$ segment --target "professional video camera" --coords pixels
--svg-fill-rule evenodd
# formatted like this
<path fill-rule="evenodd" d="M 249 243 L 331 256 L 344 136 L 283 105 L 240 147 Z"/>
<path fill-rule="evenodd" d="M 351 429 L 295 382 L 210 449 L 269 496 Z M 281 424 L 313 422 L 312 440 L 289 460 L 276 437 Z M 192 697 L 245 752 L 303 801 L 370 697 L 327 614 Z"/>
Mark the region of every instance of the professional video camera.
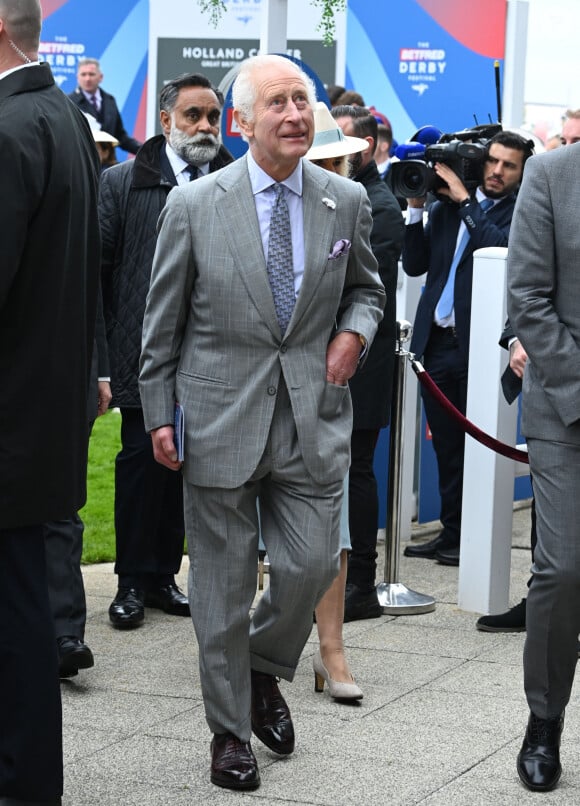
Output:
<path fill-rule="evenodd" d="M 390 185 L 394 195 L 401 198 L 425 197 L 429 191 L 436 193 L 447 184 L 436 174 L 433 165 L 438 162 L 448 165 L 459 177 L 468 191 L 473 190 L 481 183 L 486 152 L 486 144 L 493 136 L 502 130 L 501 124 L 484 124 L 458 132 L 447 134 L 442 134 L 436 142 L 428 142 L 436 129 L 430 126 L 419 129 L 410 142 L 398 146 L 394 154 L 400 160 L 392 162 L 388 176 Z M 448 199 L 444 194 L 440 198 Z"/>

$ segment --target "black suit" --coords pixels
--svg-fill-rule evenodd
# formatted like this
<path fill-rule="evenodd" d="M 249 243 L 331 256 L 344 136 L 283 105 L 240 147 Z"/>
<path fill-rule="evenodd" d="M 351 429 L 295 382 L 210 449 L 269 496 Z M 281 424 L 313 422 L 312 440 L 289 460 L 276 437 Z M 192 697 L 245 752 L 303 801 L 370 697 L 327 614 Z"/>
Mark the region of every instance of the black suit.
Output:
<path fill-rule="evenodd" d="M 102 129 L 115 137 L 119 142 L 121 148 L 135 155 L 142 144 L 128 134 L 124 127 L 122 119 L 114 96 L 106 92 L 99 87 L 101 98 L 101 106 L 98 112 L 86 98 L 79 86 L 67 96 L 86 114 L 90 114 L 98 120 Z"/>
<path fill-rule="evenodd" d="M 94 331 L 100 246 L 97 209 L 98 157 L 88 123 L 60 92 L 46 63 L 22 68 L 0 79 L 0 219 L 2 223 L 2 250 L 0 278 L 0 497 L 0 796 L 38 801 L 56 800 L 62 792 L 62 763 L 60 697 L 54 629 L 48 600 L 42 523 L 67 516 L 84 505 L 85 491 L 87 390 Z"/>
<path fill-rule="evenodd" d="M 475 199 L 465 206 L 441 202 L 433 204 L 426 227 L 420 222 L 406 226 L 403 250 L 403 269 L 409 276 L 419 276 L 427 272 L 425 288 L 418 305 L 410 349 L 419 359 L 423 357 L 424 366 L 444 394 L 464 414 L 466 410 L 467 384 L 470 328 L 473 253 L 476 249 L 492 246 L 507 246 L 510 226 L 515 202 L 515 194 L 509 194 L 485 214 Z M 448 547 L 458 546 L 460 537 L 464 442 L 464 432 L 429 395 L 422 390 L 423 401 L 432 436 L 438 464 L 443 536 Z M 470 237 L 457 268 L 454 286 L 455 327 L 441 328 L 434 324 L 435 311 L 447 279 L 454 254 L 461 220 L 466 224 Z"/>
<path fill-rule="evenodd" d="M 49 599 L 57 638 L 71 635 L 84 641 L 86 618 L 86 600 L 81 565 L 84 525 L 79 513 L 75 512 L 68 517 L 49 521 L 44 524 L 44 531 Z M 87 412 L 87 440 L 97 415 L 98 403 L 98 378 L 105 378 L 109 376 L 109 367 L 105 325 L 102 303 L 102 297 L 99 288 L 95 337 L 90 376 Z"/>
<path fill-rule="evenodd" d="M 378 522 L 378 492 L 373 467 L 374 452 L 380 429 L 389 424 L 395 354 L 397 269 L 404 233 L 404 222 L 398 202 L 378 173 L 375 162 L 371 161 L 354 179 L 365 187 L 371 204 L 373 223 L 370 239 L 371 246 L 386 293 L 386 303 L 383 316 L 365 362 L 349 381 L 353 407 L 353 430 L 351 440 L 351 464 L 349 474 L 349 528 L 352 548 L 349 558 L 347 581 L 364 590 L 374 590 L 376 571 L 376 546 Z"/>

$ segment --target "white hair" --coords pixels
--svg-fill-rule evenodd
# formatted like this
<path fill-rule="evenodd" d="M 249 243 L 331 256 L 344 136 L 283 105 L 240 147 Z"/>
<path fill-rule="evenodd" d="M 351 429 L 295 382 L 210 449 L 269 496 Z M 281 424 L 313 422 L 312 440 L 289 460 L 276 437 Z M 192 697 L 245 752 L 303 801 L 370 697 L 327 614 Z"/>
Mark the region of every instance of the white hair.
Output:
<path fill-rule="evenodd" d="M 232 94 L 233 107 L 237 110 L 245 121 L 252 122 L 254 117 L 254 106 L 256 99 L 256 83 L 254 79 L 255 71 L 262 70 L 266 71 L 271 67 L 282 64 L 291 66 L 295 69 L 297 76 L 301 78 L 305 85 L 309 104 L 314 107 L 316 100 L 316 89 L 313 81 L 295 62 L 282 56 L 270 54 L 251 57 L 243 62 L 233 85 Z"/>

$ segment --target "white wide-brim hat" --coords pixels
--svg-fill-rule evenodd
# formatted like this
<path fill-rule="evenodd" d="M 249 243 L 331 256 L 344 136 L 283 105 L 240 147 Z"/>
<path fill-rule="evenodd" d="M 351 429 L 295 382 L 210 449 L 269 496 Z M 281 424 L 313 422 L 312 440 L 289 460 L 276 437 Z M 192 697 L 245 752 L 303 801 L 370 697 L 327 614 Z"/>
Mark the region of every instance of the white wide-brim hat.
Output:
<path fill-rule="evenodd" d="M 317 102 L 314 108 L 315 133 L 312 145 L 305 157 L 310 160 L 317 160 L 345 156 L 363 151 L 369 147 L 369 143 L 365 140 L 357 137 L 346 136 L 336 122 L 326 105 L 322 102 Z"/>
<path fill-rule="evenodd" d="M 115 147 L 119 145 L 119 141 L 113 136 L 107 132 L 101 129 L 100 130 L 94 129 L 92 131 L 95 142 L 106 142 L 110 143 Z"/>

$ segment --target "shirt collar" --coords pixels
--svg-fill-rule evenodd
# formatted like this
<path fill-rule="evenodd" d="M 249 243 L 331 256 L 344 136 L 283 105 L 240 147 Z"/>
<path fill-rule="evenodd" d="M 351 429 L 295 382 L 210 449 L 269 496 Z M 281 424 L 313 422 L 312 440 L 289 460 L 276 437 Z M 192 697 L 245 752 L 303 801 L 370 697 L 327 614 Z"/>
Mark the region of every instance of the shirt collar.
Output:
<path fill-rule="evenodd" d="M 276 181 L 265 172 L 255 161 L 250 150 L 247 153 L 247 162 L 249 175 L 253 194 L 256 195 L 276 184 Z M 303 181 L 302 166 L 302 160 L 300 160 L 296 168 L 281 184 L 298 196 L 302 196 Z"/>
<path fill-rule="evenodd" d="M 482 187 L 478 187 L 476 191 L 476 198 L 479 203 L 484 200 L 490 198 L 485 195 L 485 194 L 481 188 Z M 488 199 L 493 202 L 494 206 L 502 199 Z M 492 209 L 491 207 L 488 209 Z"/>
<path fill-rule="evenodd" d="M 179 155 L 174 151 L 170 144 L 166 140 L 165 147 L 167 156 L 172 169 L 176 177 L 185 170 L 189 170 L 189 164 Z M 198 170 L 200 174 L 207 174 L 209 171 L 209 162 L 198 166 Z"/>
<path fill-rule="evenodd" d="M 39 65 L 41 63 L 38 61 L 34 61 L 29 63 L 23 64 L 9 69 L 1 73 L 0 74 L 0 80 L 17 71 L 22 69 Z"/>
<path fill-rule="evenodd" d="M 99 102 L 99 104 L 102 100 L 100 89 L 97 87 L 96 91 L 94 93 L 90 93 L 85 91 L 81 88 L 81 91 L 88 102 L 89 101 L 91 104 L 93 96 L 96 97 Z"/>

